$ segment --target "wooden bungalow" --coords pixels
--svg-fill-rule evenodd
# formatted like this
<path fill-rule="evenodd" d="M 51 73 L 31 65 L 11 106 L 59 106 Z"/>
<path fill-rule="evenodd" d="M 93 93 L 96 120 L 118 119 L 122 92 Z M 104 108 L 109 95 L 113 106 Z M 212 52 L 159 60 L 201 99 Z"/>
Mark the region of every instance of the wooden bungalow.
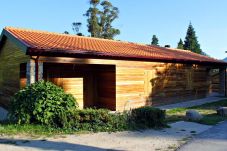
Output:
<path fill-rule="evenodd" d="M 90 107 L 105 108 L 120 111 L 147 105 L 160 105 L 206 97 L 215 93 L 221 95 L 225 95 L 225 71 L 227 63 L 213 58 L 197 54 L 190 51 L 139 44 L 134 43 L 110 40 L 70 35 L 31 30 L 6 27 L 2 32 L 0 39 L 0 104 L 7 108 L 11 96 L 21 88 L 38 80 L 43 79 L 54 83 L 62 87 L 66 92 L 74 95 L 79 104 L 80 108 Z M 212 77 L 215 73 L 215 78 Z"/>

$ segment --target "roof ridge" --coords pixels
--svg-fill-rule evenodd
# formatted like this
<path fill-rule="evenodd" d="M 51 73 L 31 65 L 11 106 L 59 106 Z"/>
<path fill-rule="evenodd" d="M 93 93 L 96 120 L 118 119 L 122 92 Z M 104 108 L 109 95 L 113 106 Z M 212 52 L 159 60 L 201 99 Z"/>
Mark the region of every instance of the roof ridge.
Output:
<path fill-rule="evenodd" d="M 142 44 L 131 42 L 119 40 L 106 39 L 102 38 L 93 37 L 85 36 L 81 36 L 69 34 L 60 33 L 56 32 L 53 32 L 41 30 L 37 30 L 25 28 L 17 27 L 7 26 L 3 29 L 7 30 L 9 29 L 10 31 L 10 29 L 14 30 L 27 31 L 39 33 L 51 34 L 65 36 L 72 37 L 76 37 L 88 39 L 94 39 L 102 41 L 109 41 L 123 43 L 130 43 L 142 45 L 147 46 L 146 44 Z"/>
<path fill-rule="evenodd" d="M 192 52 L 189 50 L 181 49 L 175 48 L 169 47 L 171 48 L 167 48 L 167 49 L 180 51 L 187 51 Z"/>
<path fill-rule="evenodd" d="M 41 33 L 49 34 L 58 35 L 70 37 L 75 37 L 87 39 L 94 39 L 102 41 L 108 41 L 120 43 L 132 44 L 144 46 L 148 47 L 161 48 L 173 50 L 187 51 L 191 52 L 190 50 L 186 50 L 174 48 L 168 48 L 160 46 L 153 45 L 141 43 L 136 42 L 132 42 L 119 40 L 115 40 L 100 38 L 94 37 L 82 36 L 67 34 L 55 32 L 53 32 L 41 30 L 28 29 L 28 28 L 15 27 L 7 26 L 8 27 L 3 28 L 7 30 L 8 29 L 17 30 L 24 31 L 28 31 L 32 32 Z"/>
<path fill-rule="evenodd" d="M 221 60 L 210 56 L 207 56 L 193 52 L 190 50 L 181 49 L 175 48 L 166 48 L 170 50 L 181 51 L 185 51 L 189 53 L 192 53 L 198 55 L 202 57 L 209 58 L 216 60 Z"/>
<path fill-rule="evenodd" d="M 30 29 L 22 28 L 10 27 L 6 27 L 3 29 L 10 33 L 18 39 L 23 41 L 27 43 L 32 47 L 36 48 L 37 50 L 40 49 L 39 53 L 45 55 L 50 55 L 47 53 L 58 53 L 62 55 L 65 54 L 69 55 L 77 54 L 84 55 L 83 50 L 95 53 L 93 55 L 101 57 L 107 56 L 112 57 L 117 56 L 121 57 L 121 55 L 130 58 L 136 58 L 157 59 L 176 60 L 204 62 L 214 61 L 217 62 L 223 62 L 217 59 L 192 52 L 190 50 L 186 50 L 173 48 L 169 48 L 147 44 L 114 40 L 104 39 L 99 38 L 82 36 L 72 35 L 65 34 L 61 33 Z M 38 52 L 31 51 L 31 54 L 34 54 Z M 46 51 L 50 49 L 56 51 L 50 52 L 52 51 Z M 66 49 L 68 51 L 62 51 Z"/>

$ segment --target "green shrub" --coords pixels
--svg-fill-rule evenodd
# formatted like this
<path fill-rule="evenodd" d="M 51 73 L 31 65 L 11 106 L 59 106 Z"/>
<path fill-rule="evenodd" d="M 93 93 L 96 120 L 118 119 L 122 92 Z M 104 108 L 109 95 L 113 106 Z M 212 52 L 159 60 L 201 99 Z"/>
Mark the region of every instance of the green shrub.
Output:
<path fill-rule="evenodd" d="M 121 113 L 116 113 L 111 115 L 111 124 L 110 122 L 111 126 L 111 129 L 114 130 L 119 131 L 126 130 L 130 129 L 129 120 L 129 114 L 128 112 L 125 112 Z"/>
<path fill-rule="evenodd" d="M 94 132 L 101 131 L 118 131 L 127 129 L 128 125 L 127 119 L 128 121 L 127 115 L 122 113 L 111 114 L 109 110 L 103 109 L 95 109 L 89 108 L 87 109 L 79 110 L 75 110 L 71 119 L 74 124 L 74 128 L 78 130 L 89 131 L 96 131 Z"/>
<path fill-rule="evenodd" d="M 85 109 L 83 110 L 78 110 L 74 111 L 73 116 L 74 119 L 73 120 L 76 128 L 81 130 L 96 131 L 94 130 L 101 131 L 98 129 L 101 129 L 107 127 L 108 120 L 109 122 L 110 120 L 109 111 L 104 109 Z"/>
<path fill-rule="evenodd" d="M 154 128 L 166 126 L 165 119 L 165 111 L 163 111 L 159 109 L 151 107 L 142 107 L 140 108 L 134 109 L 130 112 L 116 113 L 110 113 L 110 111 L 105 109 L 94 109 L 90 108 L 81 110 L 75 110 L 72 115 L 71 119 L 74 126 L 72 127 L 77 130 L 98 132 L 99 131 L 119 131 L 133 129 Z"/>
<path fill-rule="evenodd" d="M 67 127 L 71 126 L 69 122 L 70 121 L 68 115 L 76 109 L 77 105 L 75 98 L 71 95 L 69 94 L 65 94 L 64 90 L 61 88 L 51 83 L 51 82 L 40 81 L 33 84 L 22 89 L 17 93 L 16 93 L 11 101 L 10 110 L 10 118 L 12 119 L 19 124 L 27 124 L 31 123 L 47 125 L 57 127 Z"/>
<path fill-rule="evenodd" d="M 165 120 L 165 111 L 161 110 L 160 109 L 147 106 L 146 107 L 142 107 L 135 109 L 131 110 L 130 121 L 132 125 L 138 128 L 148 128 L 161 127 L 166 125 Z"/>
<path fill-rule="evenodd" d="M 165 117 L 165 112 L 155 108 L 149 107 L 145 107 L 134 109 L 130 112 L 118 113 L 110 113 L 110 111 L 105 109 L 92 109 L 90 108 L 81 110 L 77 109 L 77 105 L 76 101 L 71 94 L 65 94 L 63 89 L 49 82 L 40 81 L 26 87 L 15 94 L 11 102 L 10 116 L 16 123 L 21 124 L 38 124 L 50 126 L 52 128 L 64 128 L 69 130 L 84 131 L 92 131 L 96 132 L 101 131 L 116 131 L 127 130 L 133 128 L 147 128 L 160 127 L 165 125 L 164 119 Z"/>

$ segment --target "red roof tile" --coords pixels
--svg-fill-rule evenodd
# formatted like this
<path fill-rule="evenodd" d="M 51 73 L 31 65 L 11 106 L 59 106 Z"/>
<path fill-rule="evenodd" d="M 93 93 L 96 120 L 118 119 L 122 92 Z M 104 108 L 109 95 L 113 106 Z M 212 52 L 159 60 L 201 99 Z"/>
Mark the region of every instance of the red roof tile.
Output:
<path fill-rule="evenodd" d="M 29 48 L 27 54 L 32 55 L 51 55 L 56 56 L 89 57 L 113 58 L 124 59 L 130 59 L 145 60 L 156 61 L 179 62 L 204 63 L 208 63 L 227 64 L 222 61 L 205 56 L 194 53 L 190 51 L 160 47 L 119 41 L 110 40 L 95 38 L 78 36 L 62 34 L 40 31 L 24 29 L 8 27 L 3 29 L 9 33 Z"/>

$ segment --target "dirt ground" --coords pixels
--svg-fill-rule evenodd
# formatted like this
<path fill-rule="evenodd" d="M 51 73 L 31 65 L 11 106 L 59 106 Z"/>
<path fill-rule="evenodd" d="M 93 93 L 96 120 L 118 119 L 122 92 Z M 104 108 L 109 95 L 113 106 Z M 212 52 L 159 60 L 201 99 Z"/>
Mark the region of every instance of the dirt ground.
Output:
<path fill-rule="evenodd" d="M 61 136 L 46 138 L 33 139 L 20 136 L 8 137 L 0 138 L 0 150 L 5 151 L 36 151 L 40 150 L 57 151 L 102 151 L 106 150 L 111 151 L 146 151 L 167 151 L 176 150 L 180 146 L 189 140 L 194 136 L 210 128 L 210 126 L 194 123 L 181 121 L 169 125 L 172 127 L 159 130 L 130 131 L 123 132 L 111 133 L 95 133 L 91 134 L 71 135 Z"/>

